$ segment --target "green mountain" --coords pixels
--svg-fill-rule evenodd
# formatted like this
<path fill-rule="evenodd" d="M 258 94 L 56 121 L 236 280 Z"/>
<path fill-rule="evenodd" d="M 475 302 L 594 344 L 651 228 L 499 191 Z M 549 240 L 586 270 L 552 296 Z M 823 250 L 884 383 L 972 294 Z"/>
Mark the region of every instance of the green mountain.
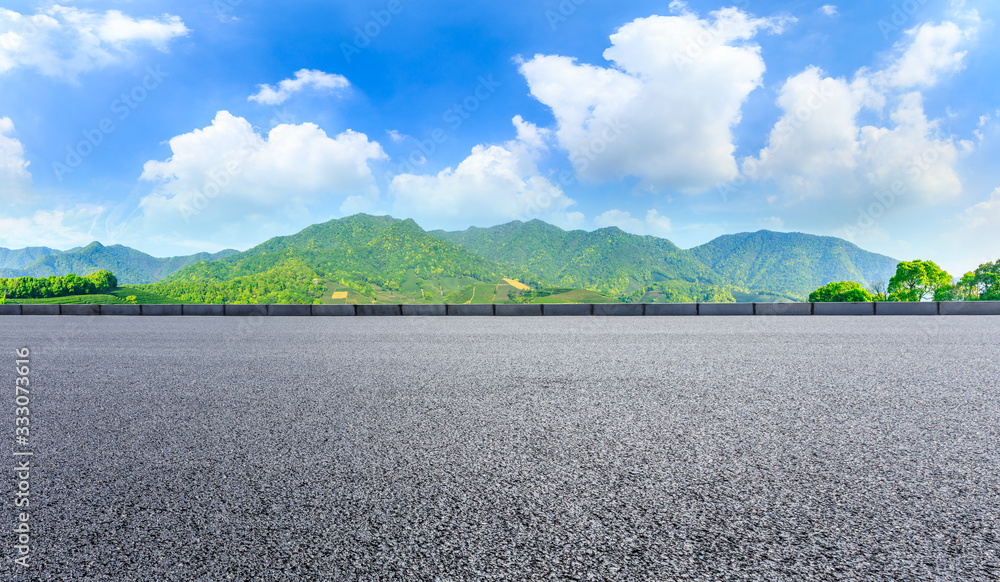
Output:
<path fill-rule="evenodd" d="M 464 287 L 479 282 L 496 282 L 505 277 L 520 274 L 423 231 L 413 220 L 399 220 L 391 217 L 360 214 L 311 226 L 294 235 L 274 238 L 243 253 L 238 253 L 217 261 L 197 263 L 175 273 L 156 286 L 166 294 L 177 297 L 204 295 L 211 301 L 221 300 L 230 302 L 256 300 L 285 294 L 299 301 L 348 302 L 364 301 L 430 303 L 442 303 L 447 296 Z"/>
<path fill-rule="evenodd" d="M 567 231 L 538 220 L 453 232 L 425 231 L 413 221 L 361 214 L 311 226 L 294 235 L 273 238 L 245 252 L 232 251 L 159 259 L 121 245 L 105 246 L 98 243 L 64 252 L 43 248 L 0 251 L 0 277 L 65 275 L 72 272 L 82 276 L 104 269 L 114 273 L 122 285 L 145 284 L 128 288 L 127 294 L 193 303 L 353 303 L 636 302 L 731 302 L 804 300 L 810 292 L 832 281 L 852 280 L 865 285 L 876 279 L 887 280 L 894 274 L 897 260 L 865 251 L 839 238 L 764 231 L 724 236 L 686 251 L 666 239 L 628 234 L 615 227 L 593 231 Z"/>
<path fill-rule="evenodd" d="M 37 260 L 46 256 L 60 253 L 62 251 L 46 247 L 30 247 L 14 250 L 0 247 L 0 270 L 15 270 L 20 269 Z"/>
<path fill-rule="evenodd" d="M 803 300 L 814 290 L 833 281 L 855 281 L 863 285 L 875 280 L 888 281 L 895 273 L 898 260 L 866 251 L 843 239 L 795 233 L 782 233 L 763 230 L 756 232 L 722 236 L 704 245 L 690 249 L 690 254 L 722 276 L 731 285 L 753 291 L 765 291 L 789 295 Z"/>
<path fill-rule="evenodd" d="M 579 230 L 567 231 L 539 220 L 525 222 L 517 221 L 489 228 L 472 228 L 459 232 L 431 231 L 433 235 L 456 244 L 474 253 L 512 268 L 536 274 L 540 283 L 554 287 L 587 289 L 611 296 L 632 294 L 658 283 L 672 281 L 692 283 L 696 288 L 724 284 L 723 278 L 668 240 L 654 237 L 629 234 L 615 227 L 606 228 L 591 232 Z"/>
<path fill-rule="evenodd" d="M 213 254 L 205 253 L 179 257 L 157 258 L 128 247 L 120 245 L 105 246 L 98 242 L 94 242 L 88 245 L 63 252 L 44 254 L 33 261 L 21 267 L 0 269 L 0 277 L 11 278 L 26 276 L 41 278 L 52 276 L 62 276 L 72 273 L 83 276 L 105 269 L 115 274 L 120 284 L 139 284 L 157 281 L 187 266 L 200 261 L 209 261 L 225 257 L 238 251 L 228 250 Z"/>

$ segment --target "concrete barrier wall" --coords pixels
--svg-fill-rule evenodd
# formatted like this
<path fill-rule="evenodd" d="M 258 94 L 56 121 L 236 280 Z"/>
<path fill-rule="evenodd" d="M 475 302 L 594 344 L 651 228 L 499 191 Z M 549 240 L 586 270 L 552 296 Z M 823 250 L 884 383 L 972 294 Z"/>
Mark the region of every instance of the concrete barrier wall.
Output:
<path fill-rule="evenodd" d="M 129 316 L 136 316 L 141 315 L 141 305 L 100 305 L 100 315 Z"/>
<path fill-rule="evenodd" d="M 139 306 L 141 307 L 141 314 L 144 316 L 182 316 L 182 305 L 144 305 Z"/>
<path fill-rule="evenodd" d="M 447 315 L 447 305 L 402 305 L 402 315 L 407 316 L 443 316 Z"/>
<path fill-rule="evenodd" d="M 698 303 L 698 313 L 702 316 L 750 316 L 754 315 L 754 304 L 750 303 Z"/>
<path fill-rule="evenodd" d="M 42 305 L 40 304 L 36 305 L 26 304 L 21 306 L 23 315 L 60 315 L 61 310 L 59 305 Z"/>
<path fill-rule="evenodd" d="M 95 305 L 72 304 L 70 305 L 60 305 L 60 315 L 66 315 L 89 316 L 100 315 L 100 305 Z"/>
<path fill-rule="evenodd" d="M 446 312 L 449 316 L 494 316 L 494 306 L 490 304 L 462 304 L 460 305 L 447 305 Z"/>
<path fill-rule="evenodd" d="M 645 309 L 645 305 L 641 304 L 594 304 L 593 309 L 593 315 L 598 316 L 640 316 L 644 315 Z"/>
<path fill-rule="evenodd" d="M 224 305 L 186 305 L 182 305 L 182 315 L 187 316 L 221 316 L 225 315 Z"/>
<path fill-rule="evenodd" d="M 812 315 L 812 303 L 754 303 L 755 315 L 762 316 L 805 316 Z"/>
<path fill-rule="evenodd" d="M 311 314 L 314 316 L 356 316 L 356 305 L 311 305 Z"/>
<path fill-rule="evenodd" d="M 54 305 L 43 304 L 0 305 L 0 315 L 36 315 L 199 316 L 473 316 L 762 316 L 795 315 L 845 316 L 890 315 L 930 316 L 935 315 L 1000 315 L 1000 302 L 864 302 L 860 303 L 724 303 L 678 304 L 516 304 L 408 305 L 126 305 Z"/>
<path fill-rule="evenodd" d="M 870 302 L 865 302 L 861 303 L 813 303 L 813 315 L 840 316 L 851 316 L 874 315 L 875 311 L 875 304 Z"/>
<path fill-rule="evenodd" d="M 312 315 L 312 305 L 268 305 L 266 311 L 268 316 L 308 316 Z"/>
<path fill-rule="evenodd" d="M 682 304 L 645 304 L 644 314 L 647 316 L 694 316 L 698 315 L 698 311 L 699 305 L 695 303 L 686 303 Z"/>
<path fill-rule="evenodd" d="M 497 304 L 495 307 L 495 316 L 542 316 L 542 305 L 538 304 Z"/>
<path fill-rule="evenodd" d="M 229 316 L 267 316 L 267 305 L 230 305 L 228 304 L 224 306 L 224 315 Z"/>
<path fill-rule="evenodd" d="M 356 309 L 356 315 L 361 316 L 402 316 L 402 310 L 401 305 L 383 305 L 377 304 L 375 305 L 358 305 Z"/>
<path fill-rule="evenodd" d="M 542 314 L 545 316 L 586 316 L 593 315 L 594 304 L 542 304 Z"/>
<path fill-rule="evenodd" d="M 1000 302 L 941 302 L 939 313 L 942 315 L 1000 315 Z"/>

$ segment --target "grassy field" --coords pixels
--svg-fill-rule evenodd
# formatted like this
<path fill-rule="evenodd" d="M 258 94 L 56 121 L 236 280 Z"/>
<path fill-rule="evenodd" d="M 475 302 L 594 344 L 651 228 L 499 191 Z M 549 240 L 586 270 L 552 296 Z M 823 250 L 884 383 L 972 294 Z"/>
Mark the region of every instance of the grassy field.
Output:
<path fill-rule="evenodd" d="M 6 304 L 62 304 L 66 305 L 71 304 L 101 304 L 106 305 L 127 303 L 123 300 L 113 295 L 80 295 L 78 296 L 73 296 L 39 299 L 7 299 Z"/>
<path fill-rule="evenodd" d="M 107 294 L 84 295 L 39 299 L 7 299 L 6 303 L 11 304 L 102 304 L 106 305 L 127 304 L 126 297 L 135 296 L 137 304 L 179 304 L 183 301 L 147 291 L 141 286 L 124 285 Z"/>

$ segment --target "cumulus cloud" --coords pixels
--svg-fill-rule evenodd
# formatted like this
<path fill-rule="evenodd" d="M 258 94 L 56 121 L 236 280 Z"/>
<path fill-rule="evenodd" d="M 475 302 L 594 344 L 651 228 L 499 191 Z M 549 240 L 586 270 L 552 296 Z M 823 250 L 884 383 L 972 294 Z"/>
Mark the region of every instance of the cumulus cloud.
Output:
<path fill-rule="evenodd" d="M 31 175 L 28 170 L 29 163 L 25 160 L 23 146 L 19 140 L 11 136 L 15 129 L 12 120 L 3 116 L 0 120 L 0 202 L 8 203 L 20 198 L 25 195 L 31 183 Z"/>
<path fill-rule="evenodd" d="M 0 7 L 0 74 L 19 68 L 35 69 L 45 76 L 75 78 L 78 74 L 122 62 L 131 55 L 131 46 L 145 44 L 166 52 L 171 40 L 187 35 L 189 31 L 179 17 L 167 14 L 155 19 L 136 19 L 115 9 L 100 13 L 78 8 L 56 5 L 33 15 L 25 15 Z"/>
<path fill-rule="evenodd" d="M 277 125 L 264 137 L 244 119 L 220 110 L 210 126 L 172 138 L 169 143 L 173 155 L 165 161 L 148 161 L 140 179 L 156 183 L 154 191 L 142 200 L 144 216 L 175 223 L 180 219 L 197 224 L 213 224 L 238 222 L 251 213 L 264 216 L 305 215 L 315 206 L 325 208 L 334 203 L 340 205 L 347 196 L 379 196 L 369 162 L 387 159 L 382 147 L 364 134 L 348 130 L 332 138 L 313 123 Z"/>
<path fill-rule="evenodd" d="M 539 174 L 536 162 L 548 148 L 549 131 L 537 127 L 518 116 L 513 119 L 518 137 L 501 145 L 476 145 L 468 157 L 455 168 L 448 168 L 435 175 L 398 174 L 390 183 L 390 193 L 394 198 L 393 212 L 398 215 L 412 217 L 422 224 L 442 226 L 467 226 L 471 224 L 494 224 L 498 221 L 542 217 L 563 224 L 579 222 L 579 216 L 569 216 L 564 210 L 576 202 L 566 196 L 561 188 Z"/>
<path fill-rule="evenodd" d="M 666 237 L 672 230 L 672 225 L 669 218 L 660 214 L 656 209 L 649 209 L 644 220 L 633 217 L 630 212 L 612 209 L 594 218 L 594 222 L 597 227 L 602 228 L 615 226 L 624 231 L 640 235 L 648 235 L 660 237 Z"/>
<path fill-rule="evenodd" d="M 838 7 L 834 5 L 824 5 L 819 9 L 822 14 L 829 16 L 836 16 L 838 13 Z"/>
<path fill-rule="evenodd" d="M 955 73 L 963 69 L 965 65 L 966 50 L 959 50 L 975 38 L 979 24 L 977 16 L 973 23 L 964 28 L 953 22 L 947 21 L 940 24 L 927 23 L 913 29 L 906 31 L 907 41 L 896 46 L 900 54 L 898 59 L 888 68 L 876 76 L 876 81 L 892 87 L 907 89 L 918 87 L 928 87 L 936 85 L 942 76 Z"/>
<path fill-rule="evenodd" d="M 316 70 L 303 69 L 296 72 L 294 79 L 285 79 L 278 83 L 277 87 L 266 84 L 258 85 L 259 90 L 256 94 L 249 96 L 248 100 L 267 105 L 279 105 L 289 100 L 294 94 L 308 89 L 336 91 L 348 88 L 351 84 L 343 75 L 331 74 Z"/>
<path fill-rule="evenodd" d="M 566 56 L 538 55 L 519 66 L 534 97 L 552 110 L 557 122 L 556 135 L 559 145 L 567 151 L 578 175 L 590 181 L 635 176 L 650 186 L 696 192 L 737 176 L 732 129 L 741 119 L 741 106 L 749 94 L 761 84 L 765 67 L 759 47 L 750 40 L 762 31 L 778 33 L 792 21 L 774 18 L 754 18 L 733 7 L 711 13 L 711 19 L 700 19 L 681 2 L 670 4 L 676 16 L 651 16 L 628 23 L 610 37 L 611 45 L 603 55 L 613 65 L 606 67 L 583 64 Z"/>
<path fill-rule="evenodd" d="M 930 120 L 925 112 L 923 94 L 917 89 L 937 85 L 945 72 L 960 70 L 966 52 L 958 50 L 959 43 L 974 37 L 974 24 L 964 31 L 949 21 L 940 25 L 924 25 L 910 31 L 909 45 L 897 47 L 897 56 L 884 70 L 873 72 L 861 68 L 852 80 L 827 76 L 823 71 L 813 66 L 787 80 L 779 92 L 778 103 L 783 113 L 770 133 L 767 145 L 757 156 L 743 160 L 743 175 L 748 179 L 773 179 L 791 199 L 813 199 L 832 196 L 847 200 L 889 192 L 893 203 L 937 203 L 953 198 L 962 192 L 962 183 L 955 169 L 958 160 L 973 144 L 943 133 L 937 120 Z M 885 125 L 864 125 L 861 120 L 866 112 L 889 118 Z"/>

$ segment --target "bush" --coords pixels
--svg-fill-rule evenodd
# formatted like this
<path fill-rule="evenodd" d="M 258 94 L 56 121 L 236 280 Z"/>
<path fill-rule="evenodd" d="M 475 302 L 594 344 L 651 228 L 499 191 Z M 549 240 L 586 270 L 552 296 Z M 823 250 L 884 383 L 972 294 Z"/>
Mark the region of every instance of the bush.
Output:
<path fill-rule="evenodd" d="M 874 296 L 857 282 L 849 281 L 844 281 L 840 282 L 832 282 L 812 292 L 809 297 L 809 302 L 867 302 L 874 301 Z"/>

